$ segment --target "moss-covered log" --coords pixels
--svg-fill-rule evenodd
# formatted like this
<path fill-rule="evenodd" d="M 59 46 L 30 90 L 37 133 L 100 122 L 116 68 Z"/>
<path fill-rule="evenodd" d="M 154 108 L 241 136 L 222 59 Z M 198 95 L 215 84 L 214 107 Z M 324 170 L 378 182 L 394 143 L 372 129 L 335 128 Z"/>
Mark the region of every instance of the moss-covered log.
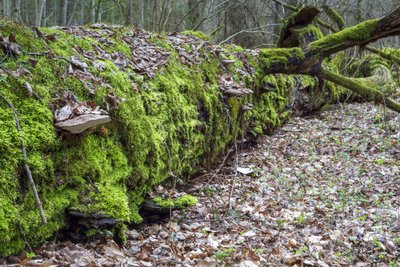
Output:
<path fill-rule="evenodd" d="M 210 165 L 231 143 L 244 136 L 252 136 L 271 131 L 285 122 L 292 113 L 304 113 L 318 108 L 325 103 L 329 88 L 316 78 L 303 75 L 264 75 L 263 62 L 256 51 L 248 51 L 236 46 L 219 47 L 189 34 L 157 35 L 137 29 L 95 25 L 87 27 L 30 29 L 3 18 L 1 22 L 2 58 L 0 73 L 0 92 L 15 106 L 21 125 L 21 133 L 16 128 L 12 111 L 4 101 L 0 101 L 0 240 L 5 246 L 0 246 L 0 255 L 9 255 L 23 249 L 26 245 L 37 246 L 67 224 L 67 208 L 72 218 L 89 217 L 98 225 L 100 221 L 117 224 L 140 222 L 139 208 L 147 193 L 156 185 L 173 176 L 184 178 Z M 107 111 L 112 121 L 79 134 L 65 133 L 54 127 L 54 114 L 57 109 L 58 117 L 63 117 L 69 105 L 76 107 L 68 116 L 79 116 L 80 108 L 94 110 L 99 107 Z M 43 225 L 31 190 L 27 183 L 20 143 L 21 137 L 26 147 L 28 163 L 32 172 L 48 223 Z M 275 57 L 288 56 L 278 50 Z"/>
<path fill-rule="evenodd" d="M 341 85 L 354 86 L 336 81 L 337 75 L 322 71 L 322 64 L 326 69 L 336 70 L 337 59 L 322 61 L 324 57 L 342 47 L 365 43 L 360 36 L 372 41 L 377 30 L 387 19 L 370 21 L 350 29 L 356 31 L 371 26 L 355 40 L 346 28 L 341 35 L 323 37 L 310 43 L 306 40 L 303 47 L 254 50 L 245 50 L 236 46 L 212 46 L 202 34 L 187 33 L 166 35 L 156 35 L 138 29 L 100 25 L 85 27 L 30 29 L 4 18 L 0 21 L 2 57 L 0 72 L 0 92 L 16 108 L 22 131 L 16 130 L 13 112 L 3 100 L 0 105 L 0 241 L 8 246 L 0 246 L 0 255 L 9 255 L 23 249 L 27 243 L 35 247 L 66 225 L 67 209 L 79 217 L 93 218 L 97 225 L 102 220 L 115 224 L 115 231 L 122 231 L 124 224 L 140 222 L 139 209 L 146 195 L 155 186 L 172 177 L 185 178 L 203 168 L 208 168 L 225 149 L 239 138 L 269 132 L 283 124 L 294 113 L 300 114 L 315 110 L 346 92 L 330 82 L 323 82 L 322 77 Z M 55 117 L 68 119 L 99 110 L 104 109 L 112 121 L 77 134 L 65 133 L 54 127 Z M 49 224 L 43 225 L 23 168 L 26 162 L 30 167 Z M 20 147 L 21 138 L 26 146 L 28 161 L 24 160 Z M 304 32 L 303 27 L 289 30 L 299 39 Z M 386 29 L 386 35 L 395 34 L 398 26 L 391 24 L 394 28 Z M 327 46 L 331 39 L 334 49 Z"/>

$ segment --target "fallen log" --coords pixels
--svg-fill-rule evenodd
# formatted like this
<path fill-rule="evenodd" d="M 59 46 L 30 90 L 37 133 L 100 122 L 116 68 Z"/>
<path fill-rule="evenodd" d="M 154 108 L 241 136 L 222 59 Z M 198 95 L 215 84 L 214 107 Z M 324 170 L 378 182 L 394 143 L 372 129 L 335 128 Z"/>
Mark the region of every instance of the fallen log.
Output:
<path fill-rule="evenodd" d="M 323 78 L 356 91 L 372 93 L 376 100 L 397 109 L 398 105 L 387 97 L 358 85 L 351 78 L 344 84 L 342 76 L 327 70 L 335 67 L 332 62 L 322 62 L 328 55 L 355 45 L 364 45 L 378 38 L 398 33 L 398 18 L 392 16 L 372 21 L 317 40 L 303 39 L 301 47 L 253 50 L 232 46 L 214 46 L 207 41 L 185 34 L 157 35 L 138 29 L 96 25 L 92 27 L 42 28 L 43 34 L 10 21 L 1 29 L 3 36 L 13 32 L 13 56 L 1 64 L 0 72 L 2 85 L 0 92 L 13 102 L 21 120 L 21 133 L 15 130 L 13 113 L 0 102 L 0 209 L 0 239 L 9 246 L 0 246 L 0 256 L 13 254 L 24 248 L 27 241 L 32 246 L 37 246 L 67 224 L 66 209 L 73 210 L 75 215 L 100 214 L 109 220 L 125 223 L 136 223 L 141 221 L 139 210 L 148 192 L 171 176 L 184 178 L 209 167 L 228 147 L 244 135 L 248 138 L 273 131 L 294 114 L 304 114 L 318 109 L 329 102 L 335 88 Z M 57 102 L 64 93 L 70 91 L 78 98 L 87 100 L 88 106 L 104 108 L 108 114 L 94 120 L 79 118 L 87 115 L 78 110 L 76 120 L 84 119 L 82 124 L 71 124 L 69 130 L 80 133 L 98 122 L 109 123 L 80 135 L 60 139 L 54 126 L 54 112 L 64 105 Z M 25 141 L 30 167 L 34 175 L 48 224 L 43 225 L 30 190 L 23 185 L 21 167 L 25 161 L 20 152 L 20 137 Z M 40 101 L 29 96 L 25 87 L 26 80 L 41 97 Z M 289 28 L 296 38 L 301 38 L 302 29 Z M 73 67 L 68 59 L 60 62 L 59 58 L 70 58 L 76 63 Z M 65 124 L 70 118 L 68 113 L 61 116 Z M 52 36 L 52 42 L 43 41 L 42 36 Z M 223 93 L 233 89 L 235 94 Z M 231 62 L 221 62 L 221 57 Z M 308 20 L 301 20 L 304 27 Z M 6 56 L 11 51 L 3 51 Z"/>

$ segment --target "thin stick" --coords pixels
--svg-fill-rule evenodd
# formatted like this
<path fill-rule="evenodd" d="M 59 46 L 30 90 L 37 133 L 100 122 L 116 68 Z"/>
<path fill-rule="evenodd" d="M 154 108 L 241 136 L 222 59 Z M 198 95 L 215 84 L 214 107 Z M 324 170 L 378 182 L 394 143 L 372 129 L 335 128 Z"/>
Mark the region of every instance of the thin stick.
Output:
<path fill-rule="evenodd" d="M 34 181 L 28 164 L 27 155 L 26 149 L 22 138 L 20 138 L 21 149 L 23 154 L 24 162 L 24 167 L 33 191 L 35 199 L 42 221 L 43 224 L 47 224 L 47 220 L 45 216 L 39 196 L 37 191 L 36 186 Z M 16 109 L 15 108 L 10 101 L 6 98 L 0 93 L 0 97 L 6 102 L 8 106 L 12 109 L 14 117 L 15 122 L 18 132 L 21 132 L 21 129 Z"/>
<path fill-rule="evenodd" d="M 211 177 L 210 177 L 205 185 L 203 185 L 202 189 L 203 189 L 207 186 L 213 181 L 216 176 L 221 170 L 225 164 L 226 161 L 233 149 L 231 149 L 233 148 L 229 149 L 227 153 L 219 167 L 215 172 L 214 171 Z"/>
<path fill-rule="evenodd" d="M 235 139 L 235 174 L 231 181 L 230 189 L 229 192 L 228 209 L 229 210 L 233 209 L 232 208 L 232 196 L 235 184 L 235 181 L 237 177 L 238 173 L 238 154 L 237 143 Z"/>

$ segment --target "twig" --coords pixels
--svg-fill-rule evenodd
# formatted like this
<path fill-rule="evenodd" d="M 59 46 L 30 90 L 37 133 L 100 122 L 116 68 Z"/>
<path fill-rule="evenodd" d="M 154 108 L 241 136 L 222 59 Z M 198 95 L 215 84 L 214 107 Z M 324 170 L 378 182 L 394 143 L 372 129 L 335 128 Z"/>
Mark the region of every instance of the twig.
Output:
<path fill-rule="evenodd" d="M 233 149 L 231 147 L 227 153 L 219 167 L 212 175 L 208 180 L 207 183 L 201 188 L 203 189 L 213 181 L 213 180 L 216 176 L 221 170 L 223 166 L 224 166 L 226 161 Z"/>
<path fill-rule="evenodd" d="M 184 21 L 188 15 L 194 11 L 203 1 L 204 3 L 204 0 L 199 0 L 201 1 L 197 1 L 197 2 L 193 7 L 193 8 L 188 11 L 182 18 L 180 21 L 175 27 L 173 31 L 178 31 L 179 27 Z"/>
<path fill-rule="evenodd" d="M 26 149 L 22 138 L 20 138 L 21 150 L 23 154 L 24 162 L 24 167 L 33 191 L 35 199 L 43 224 L 47 224 L 47 220 L 44 213 L 42 206 L 36 187 L 35 183 L 33 179 L 32 174 L 29 167 L 28 162 Z M 16 109 L 15 108 L 10 101 L 6 98 L 0 93 L 0 97 L 6 102 L 8 106 L 12 109 L 15 122 L 18 132 L 21 132 L 21 129 Z"/>
<path fill-rule="evenodd" d="M 29 252 L 33 252 L 32 248 L 30 244 L 27 239 L 22 227 L 20 222 L 19 221 L 18 226 L 19 230 L 22 235 L 23 238 L 26 246 L 28 248 Z"/>
<path fill-rule="evenodd" d="M 258 28 L 248 29 L 242 30 L 235 33 L 231 35 L 227 38 L 219 43 L 219 45 L 221 45 L 227 42 L 236 36 L 243 33 L 269 33 L 269 34 L 274 36 L 275 37 L 280 37 L 275 34 L 271 32 L 264 31 L 260 28 L 262 27 L 256 27 Z M 266 24 L 268 25 L 263 25 L 266 26 L 275 25 L 273 24 Z"/>
<path fill-rule="evenodd" d="M 229 195 L 228 206 L 228 210 L 230 210 L 232 209 L 232 205 L 231 201 L 234 187 L 235 183 L 235 179 L 237 178 L 238 170 L 237 172 L 238 166 L 238 154 L 237 143 L 235 139 L 235 173 L 234 177 L 232 177 L 230 188 Z"/>

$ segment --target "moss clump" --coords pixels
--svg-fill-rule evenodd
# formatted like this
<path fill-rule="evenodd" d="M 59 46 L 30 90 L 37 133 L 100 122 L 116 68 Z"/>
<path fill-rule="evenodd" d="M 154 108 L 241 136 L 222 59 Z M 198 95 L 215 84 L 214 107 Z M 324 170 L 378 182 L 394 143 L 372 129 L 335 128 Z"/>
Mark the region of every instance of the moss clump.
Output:
<path fill-rule="evenodd" d="M 154 203 L 161 207 L 162 208 L 180 209 L 196 205 L 198 203 L 198 199 L 195 197 L 188 194 L 172 199 L 164 199 L 160 197 L 157 197 L 153 198 Z"/>
<path fill-rule="evenodd" d="M 299 38 L 304 38 L 304 36 L 311 36 L 315 39 L 319 39 L 323 37 L 323 35 L 320 29 L 317 27 L 311 24 L 306 27 L 300 27 L 291 29 L 292 31 L 293 32 L 299 36 Z"/>
<path fill-rule="evenodd" d="M 297 61 L 304 59 L 304 55 L 303 51 L 299 48 L 275 48 L 271 49 L 260 49 L 259 56 L 261 65 L 264 69 L 268 69 L 271 65 L 276 64 L 282 64 L 286 65 L 292 62 Z"/>
<path fill-rule="evenodd" d="M 186 35 L 193 36 L 199 39 L 206 41 L 210 41 L 210 37 L 206 34 L 200 31 L 193 31 L 188 30 L 181 32 L 181 34 Z"/>
<path fill-rule="evenodd" d="M 332 49 L 332 45 L 336 44 L 340 44 L 344 41 L 347 40 L 360 41 L 367 40 L 375 30 L 376 27 L 380 19 L 373 19 L 364 22 L 352 27 L 347 28 L 339 32 L 332 34 L 326 36 L 318 40 L 311 43 L 310 45 L 312 49 L 316 49 L 323 50 L 327 48 Z"/>

